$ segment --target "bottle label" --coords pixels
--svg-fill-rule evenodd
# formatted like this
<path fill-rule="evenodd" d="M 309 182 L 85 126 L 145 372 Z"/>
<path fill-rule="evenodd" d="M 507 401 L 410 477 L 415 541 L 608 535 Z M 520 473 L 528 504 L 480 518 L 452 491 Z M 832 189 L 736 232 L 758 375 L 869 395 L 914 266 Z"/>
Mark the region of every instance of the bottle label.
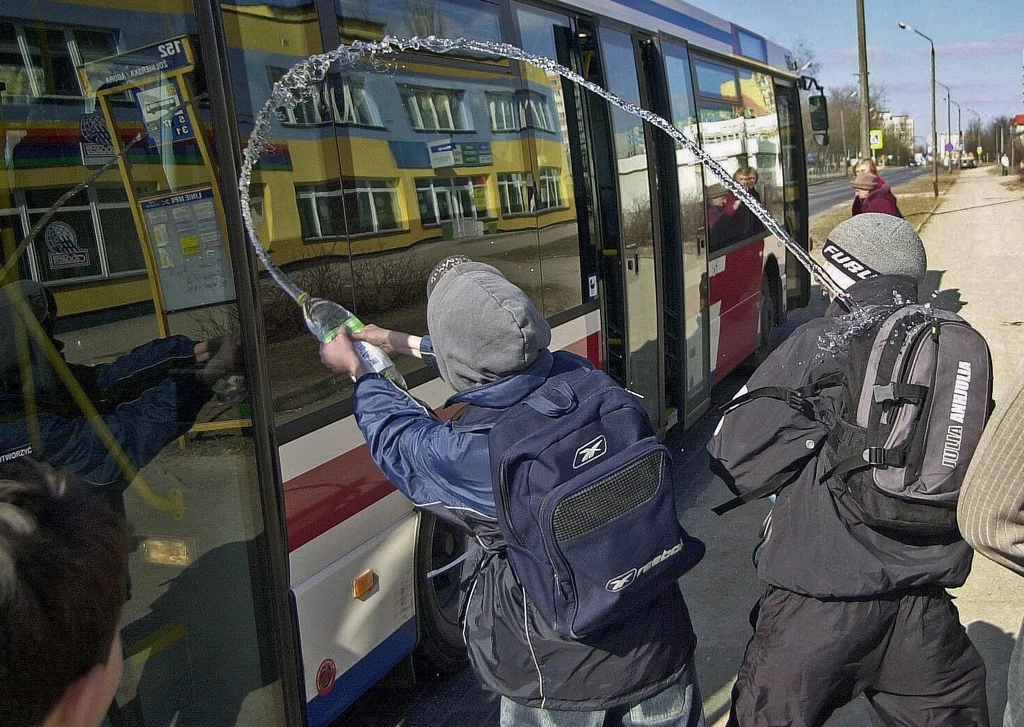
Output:
<path fill-rule="evenodd" d="M 364 342 L 356 342 L 356 351 L 365 363 L 376 373 L 380 373 L 391 365 L 381 350 L 374 346 L 369 345 Z"/>

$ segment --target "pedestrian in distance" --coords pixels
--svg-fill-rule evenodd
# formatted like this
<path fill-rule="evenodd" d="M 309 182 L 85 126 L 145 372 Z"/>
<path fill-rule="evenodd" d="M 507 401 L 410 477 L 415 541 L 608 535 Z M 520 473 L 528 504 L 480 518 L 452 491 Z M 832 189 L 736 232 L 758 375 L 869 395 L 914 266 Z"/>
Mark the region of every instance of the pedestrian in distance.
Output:
<path fill-rule="evenodd" d="M 1000 158 L 1001 170 L 1001 176 L 1008 176 L 1010 164 L 1010 160 L 1008 155 L 1004 153 Z"/>
<path fill-rule="evenodd" d="M 0 465 L 0 723 L 6 727 L 100 727 L 115 695 L 121 676 L 123 658 L 118 626 L 124 601 L 127 566 L 127 538 L 124 523 L 73 475 L 23 457 Z"/>
<path fill-rule="evenodd" d="M 958 522 L 964 538 L 976 551 L 1019 575 L 1024 577 L 1024 469 L 1021 465 L 1020 453 L 1024 451 L 1024 362 L 1022 362 L 1010 386 L 993 415 L 972 461 L 962 488 L 958 508 Z M 1024 622 L 1011 655 L 1007 681 L 1007 701 L 1003 721 L 1003 727 L 1024 727 Z"/>
<path fill-rule="evenodd" d="M 884 322 L 911 309 L 927 269 L 926 250 L 911 224 L 890 215 L 862 214 L 843 222 L 831 232 L 822 250 L 830 276 L 850 296 L 834 300 L 823 317 L 803 324 L 763 362 L 728 407 L 708 446 L 712 468 L 742 500 L 777 494 L 754 556 L 759 578 L 767 590 L 750 617 L 755 626 L 732 693 L 730 727 L 818 727 L 836 710 L 863 693 L 886 724 L 906 727 L 988 727 L 984 664 L 962 625 L 947 589 L 962 586 L 971 568 L 971 548 L 955 532 L 955 521 L 946 523 L 952 530 L 913 534 L 879 523 L 854 495 L 855 477 L 897 472 L 897 450 L 871 448 L 872 430 L 867 422 L 859 430 L 845 423 L 849 398 L 871 414 L 903 397 L 920 407 L 922 388 L 894 384 L 851 398 L 855 382 L 849 380 L 856 361 L 877 365 L 879 373 L 889 351 L 873 360 L 865 352 L 879 338 L 857 336 L 848 327 L 864 312 L 879 311 Z M 972 349 L 972 361 L 980 361 L 969 397 L 962 391 L 968 423 L 984 417 L 988 403 L 985 389 L 987 346 Z M 939 313 L 934 323 L 926 315 L 891 331 L 908 336 L 911 329 L 927 340 L 932 324 L 936 336 L 950 336 Z M 946 389 L 925 402 L 954 396 L 952 386 L 969 385 L 942 376 Z M 902 510 L 902 499 L 883 497 L 883 507 Z M 947 516 L 950 510 L 928 505 L 929 514 Z M 857 487 L 861 498 L 873 494 L 868 488 Z M 852 304 L 861 313 L 847 317 Z"/>
<path fill-rule="evenodd" d="M 855 193 L 852 208 L 852 216 L 864 213 L 878 213 L 902 217 L 897 201 L 888 184 L 884 182 L 877 175 L 866 170 L 857 173 L 852 183 Z"/>
<path fill-rule="evenodd" d="M 559 577 L 555 595 L 548 579 L 536 590 L 533 569 L 543 569 L 544 552 L 511 545 L 511 509 L 526 507 L 526 494 L 511 502 L 503 496 L 503 487 L 516 487 L 521 470 L 508 469 L 513 461 L 541 461 L 515 455 L 495 440 L 516 429 L 521 444 L 546 427 L 544 420 L 591 406 L 575 394 L 575 388 L 591 374 L 604 378 L 587 360 L 565 351 L 550 352 L 550 327 L 525 293 L 491 266 L 457 256 L 442 261 L 428 278 L 427 336 L 423 338 L 371 326 L 350 336 L 379 346 L 388 353 L 418 356 L 436 367 L 443 381 L 457 392 L 445 405 L 466 404 L 456 420 L 444 422 L 388 380 L 368 371 L 345 332 L 320 349 L 323 363 L 354 378 L 353 409 L 373 458 L 394 485 L 422 509 L 466 529 L 476 544 L 463 566 L 466 595 L 461 616 L 470 664 L 485 687 L 501 696 L 501 727 L 599 727 L 603 725 L 656 725 L 660 727 L 701 727 L 705 720 L 693 660 L 695 640 L 687 608 L 675 577 L 627 615 L 578 638 L 567 632 L 593 600 L 579 601 L 577 612 L 551 622 L 547 601 L 579 586 Z M 674 512 L 670 514 L 676 546 L 660 552 L 643 566 L 595 585 L 594 598 L 630 593 L 692 548 L 692 542 L 678 537 L 679 525 Z M 614 431 L 606 429 L 583 447 L 568 447 L 569 473 L 592 462 L 610 462 Z M 610 519 L 593 520 L 594 508 L 575 509 L 586 525 L 551 518 L 557 529 L 563 523 L 573 533 L 553 536 L 553 547 L 565 547 L 568 538 L 586 538 Z M 630 553 L 647 535 L 638 524 L 630 532 L 630 548 L 623 548 L 623 540 L 601 543 L 603 553 L 591 562 Z M 636 399 L 617 386 L 604 394 L 628 400 L 626 407 L 637 407 Z M 538 518 L 522 533 L 524 541 L 545 528 Z M 643 408 L 650 446 L 658 446 Z M 614 498 L 604 505 L 616 509 L 625 505 Z"/>

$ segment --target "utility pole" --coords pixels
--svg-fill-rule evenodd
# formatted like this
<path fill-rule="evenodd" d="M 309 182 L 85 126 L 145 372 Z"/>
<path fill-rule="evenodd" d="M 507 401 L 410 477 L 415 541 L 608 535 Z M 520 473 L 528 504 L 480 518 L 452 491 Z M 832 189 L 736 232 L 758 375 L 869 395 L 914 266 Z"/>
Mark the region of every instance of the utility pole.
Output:
<path fill-rule="evenodd" d="M 951 146 L 951 95 L 950 88 L 941 82 L 936 82 L 945 89 L 947 98 L 947 144 Z M 946 152 L 947 162 L 947 172 L 951 173 L 952 167 L 952 151 Z"/>
<path fill-rule="evenodd" d="M 903 21 L 899 21 L 897 25 L 902 29 L 909 30 L 919 35 L 927 40 L 931 47 L 931 90 L 932 112 L 931 116 L 932 126 L 932 160 L 933 182 L 933 197 L 938 198 L 938 138 L 936 114 L 936 57 L 934 44 L 931 38 Z"/>
<path fill-rule="evenodd" d="M 870 158 L 869 129 L 869 90 L 868 67 L 864 0 L 856 0 L 858 21 L 858 30 L 860 85 L 860 158 Z"/>

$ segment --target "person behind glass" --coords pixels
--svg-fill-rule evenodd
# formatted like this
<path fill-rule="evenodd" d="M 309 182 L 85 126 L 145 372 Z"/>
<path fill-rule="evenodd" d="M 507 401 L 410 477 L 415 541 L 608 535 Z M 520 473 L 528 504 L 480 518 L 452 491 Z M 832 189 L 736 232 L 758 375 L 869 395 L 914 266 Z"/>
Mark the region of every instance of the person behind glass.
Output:
<path fill-rule="evenodd" d="M 709 245 L 710 252 L 716 251 L 742 239 L 739 228 L 740 219 L 737 213 L 741 203 L 724 185 L 717 183 L 706 188 L 706 211 Z"/>
<path fill-rule="evenodd" d="M 51 345 L 63 360 L 63 343 L 54 336 L 58 310 L 51 290 L 34 281 L 19 281 L 0 288 L 0 334 L 9 340 L 22 338 L 25 344 L 20 356 L 17 345 L 10 345 L 0 355 L 0 455 L 16 452 L 27 453 L 54 466 L 70 468 L 120 511 L 124 508 L 119 494 L 127 485 L 119 463 L 74 397 L 75 393 L 87 397 L 136 470 L 152 460 L 163 447 L 192 428 L 201 408 L 212 396 L 211 387 L 237 365 L 238 345 L 233 335 L 199 342 L 182 335 L 152 340 L 109 363 L 90 366 L 64 362 L 62 372 L 47 359 L 46 348 Z M 30 314 L 36 321 L 24 320 Z"/>
<path fill-rule="evenodd" d="M 865 170 L 858 173 L 852 183 L 855 193 L 852 211 L 852 217 L 864 213 L 878 213 L 902 217 L 896 199 L 888 185 L 881 180 L 877 175 Z"/>
<path fill-rule="evenodd" d="M 761 233 L 765 231 L 764 223 L 732 191 L 728 192 L 725 208 L 734 210 L 734 235 L 739 239 L 744 239 Z M 739 168 L 732 177 L 742 185 L 746 192 L 753 196 L 758 203 L 762 202 L 760 194 L 756 187 L 759 180 L 759 175 L 756 169 L 749 166 Z"/>
<path fill-rule="evenodd" d="M 122 673 L 122 650 L 118 626 L 124 600 L 127 565 L 127 537 L 124 522 L 69 472 L 59 471 L 24 457 L 0 465 L 0 723 L 5 727 L 99 727 L 115 695 Z"/>
<path fill-rule="evenodd" d="M 391 482 L 419 507 L 467 530 L 481 546 L 462 569 L 470 574 L 461 616 L 468 654 L 476 675 L 486 688 L 501 695 L 501 727 L 592 727 L 645 724 L 660 727 L 702 727 L 704 718 L 693 658 L 695 638 L 686 604 L 678 587 L 670 587 L 627 620 L 621 621 L 584 643 L 561 636 L 544 621 L 520 587 L 504 553 L 492 484 L 487 431 L 504 411 L 529 396 L 551 376 L 593 366 L 585 359 L 565 351 L 550 352 L 551 328 L 526 294 L 491 266 L 456 256 L 443 260 L 430 275 L 427 284 L 427 337 L 420 337 L 370 326 L 350 337 L 377 345 L 389 353 L 417 356 L 436 367 L 443 381 L 457 392 L 445 405 L 466 404 L 456 421 L 441 422 L 433 413 L 385 378 L 366 369 L 345 332 L 321 348 L 321 358 L 330 370 L 348 373 L 355 381 L 352 403 L 356 421 L 369 446 L 371 456 Z"/>

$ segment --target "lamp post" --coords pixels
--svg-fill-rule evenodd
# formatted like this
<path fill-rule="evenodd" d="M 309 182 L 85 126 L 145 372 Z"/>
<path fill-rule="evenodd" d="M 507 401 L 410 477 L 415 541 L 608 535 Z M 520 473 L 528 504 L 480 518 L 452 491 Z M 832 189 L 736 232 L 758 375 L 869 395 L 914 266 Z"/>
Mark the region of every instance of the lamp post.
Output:
<path fill-rule="evenodd" d="M 941 82 L 935 82 L 946 90 L 947 105 L 947 143 L 951 145 L 951 95 L 950 88 Z M 952 151 L 947 152 L 947 171 L 951 173 L 952 165 Z"/>
<path fill-rule="evenodd" d="M 959 155 L 962 161 L 964 148 L 962 132 L 961 115 L 961 105 L 955 101 L 951 103 L 956 106 L 958 110 L 958 139 L 956 147 L 960 150 L 961 154 Z"/>
<path fill-rule="evenodd" d="M 936 199 L 938 196 L 938 179 L 937 142 L 938 136 L 937 132 L 936 109 L 936 73 L 935 69 L 936 65 L 935 47 L 931 38 L 904 22 L 899 20 L 898 27 L 914 32 L 927 40 L 931 47 L 931 69 L 932 91 L 932 136 L 933 140 L 932 144 L 933 150 L 932 160 L 933 174 L 933 194 Z"/>

